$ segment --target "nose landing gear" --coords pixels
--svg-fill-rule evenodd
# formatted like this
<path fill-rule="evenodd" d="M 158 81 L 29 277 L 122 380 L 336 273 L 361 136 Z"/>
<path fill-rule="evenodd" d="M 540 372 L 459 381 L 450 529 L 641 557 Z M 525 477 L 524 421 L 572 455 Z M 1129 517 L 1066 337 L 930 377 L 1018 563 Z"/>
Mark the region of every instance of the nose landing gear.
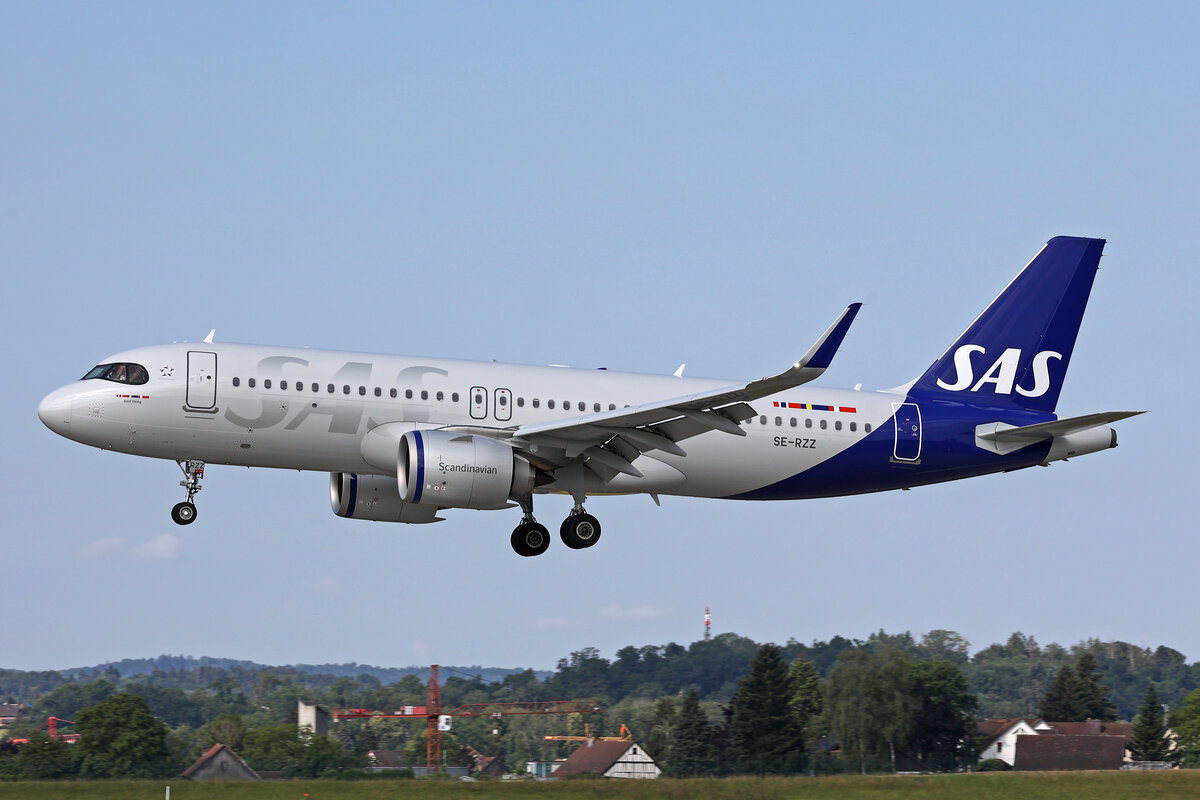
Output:
<path fill-rule="evenodd" d="M 186 478 L 179 484 L 186 489 L 186 499 L 173 507 L 171 513 L 172 520 L 178 525 L 187 525 L 195 520 L 197 513 L 196 507 L 193 502 L 194 495 L 201 490 L 201 481 L 203 477 L 205 465 L 203 461 L 195 460 L 176 462 Z"/>

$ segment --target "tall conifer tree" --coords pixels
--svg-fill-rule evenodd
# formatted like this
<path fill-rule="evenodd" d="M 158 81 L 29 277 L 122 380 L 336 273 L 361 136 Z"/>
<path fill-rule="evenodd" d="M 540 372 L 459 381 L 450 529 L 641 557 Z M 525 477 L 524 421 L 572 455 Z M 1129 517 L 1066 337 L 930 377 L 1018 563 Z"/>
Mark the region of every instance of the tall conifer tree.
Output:
<path fill-rule="evenodd" d="M 801 745 L 801 737 L 789 705 L 790 693 L 788 668 L 777 645 L 769 643 L 761 646 L 751 662 L 749 672 L 739 685 L 731 728 L 731 743 L 734 754 L 744 767 L 760 774 L 787 768 L 788 759 L 797 755 Z"/>
<path fill-rule="evenodd" d="M 1076 702 L 1076 674 L 1074 669 L 1067 664 L 1059 669 L 1041 702 L 1039 714 L 1042 719 L 1051 722 L 1072 722 L 1081 720 L 1079 709 Z"/>
<path fill-rule="evenodd" d="M 1109 700 L 1110 692 L 1097 668 L 1095 656 L 1089 652 L 1085 652 L 1078 659 L 1075 669 L 1075 707 L 1079 717 L 1076 721 L 1095 719 L 1103 721 L 1114 721 L 1116 717 L 1116 708 Z"/>
<path fill-rule="evenodd" d="M 1168 761 L 1171 754 L 1170 742 L 1167 735 L 1168 727 L 1163 708 L 1154 682 L 1149 682 L 1139 710 L 1134 722 L 1132 734 L 1128 746 L 1133 759 L 1139 761 Z"/>

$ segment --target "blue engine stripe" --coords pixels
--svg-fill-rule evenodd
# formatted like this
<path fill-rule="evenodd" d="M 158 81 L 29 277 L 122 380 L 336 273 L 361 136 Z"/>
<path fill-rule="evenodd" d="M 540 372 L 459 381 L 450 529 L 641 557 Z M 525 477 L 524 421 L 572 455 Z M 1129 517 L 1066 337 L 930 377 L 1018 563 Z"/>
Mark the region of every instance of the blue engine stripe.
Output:
<path fill-rule="evenodd" d="M 350 474 L 350 483 L 348 504 L 346 516 L 352 518 L 356 508 L 357 498 L 357 474 Z"/>
<path fill-rule="evenodd" d="M 414 430 L 413 435 L 417 450 L 417 473 L 416 488 L 413 499 L 413 503 L 420 503 L 422 495 L 424 479 L 424 453 L 423 440 L 420 431 Z"/>

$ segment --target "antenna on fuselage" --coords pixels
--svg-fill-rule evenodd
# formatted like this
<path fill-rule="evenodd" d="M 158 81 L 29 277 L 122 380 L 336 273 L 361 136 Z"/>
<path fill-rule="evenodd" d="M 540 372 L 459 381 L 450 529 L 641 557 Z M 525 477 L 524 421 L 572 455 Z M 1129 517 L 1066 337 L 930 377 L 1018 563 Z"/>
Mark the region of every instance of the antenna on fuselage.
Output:
<path fill-rule="evenodd" d="M 214 338 L 216 330 L 212 329 L 208 335 L 203 339 L 204 343 L 209 343 L 209 344 L 213 343 Z"/>
<path fill-rule="evenodd" d="M 679 367 L 673 374 L 676 377 L 682 377 L 684 370 L 686 366 L 686 363 L 682 363 Z"/>

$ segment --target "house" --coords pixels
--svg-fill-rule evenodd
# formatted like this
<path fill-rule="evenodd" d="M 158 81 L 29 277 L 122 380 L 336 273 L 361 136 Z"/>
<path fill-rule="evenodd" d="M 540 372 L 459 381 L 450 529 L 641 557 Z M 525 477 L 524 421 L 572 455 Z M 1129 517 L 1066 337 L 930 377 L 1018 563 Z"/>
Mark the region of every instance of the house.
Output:
<path fill-rule="evenodd" d="M 6 727 L 10 725 L 20 716 L 24 714 L 29 710 L 27 704 L 11 703 L 4 703 L 0 705 L 0 727 Z"/>
<path fill-rule="evenodd" d="M 260 776 L 246 765 L 230 748 L 223 744 L 215 744 L 180 775 L 190 780 L 259 780 Z"/>
<path fill-rule="evenodd" d="M 1041 722 L 1036 719 L 1013 718 L 995 720 L 981 720 L 976 729 L 976 736 L 985 740 L 986 744 L 980 755 L 980 759 L 1000 759 L 1012 767 L 1014 763 L 1017 737 L 1037 734 L 1036 726 Z"/>
<path fill-rule="evenodd" d="M 1126 744 L 1132 733 L 1132 723 L 1108 723 L 1095 720 L 1080 722 L 1049 722 L 1040 719 L 1009 718 L 997 720 L 982 720 L 977 727 L 977 735 L 985 741 L 980 759 L 1000 759 L 1015 769 L 1032 770 L 1116 769 L 1127 759 Z"/>
<path fill-rule="evenodd" d="M 505 772 L 504 766 L 497 757 L 484 755 L 472 747 L 466 746 L 466 750 L 472 760 L 472 773 L 482 773 L 486 774 L 490 777 L 497 778 L 502 776 Z"/>
<path fill-rule="evenodd" d="M 629 740 L 603 741 L 592 739 L 584 743 L 561 764 L 553 773 L 554 778 L 587 774 L 613 778 L 644 779 L 660 777 L 661 770 L 640 744 Z"/>

